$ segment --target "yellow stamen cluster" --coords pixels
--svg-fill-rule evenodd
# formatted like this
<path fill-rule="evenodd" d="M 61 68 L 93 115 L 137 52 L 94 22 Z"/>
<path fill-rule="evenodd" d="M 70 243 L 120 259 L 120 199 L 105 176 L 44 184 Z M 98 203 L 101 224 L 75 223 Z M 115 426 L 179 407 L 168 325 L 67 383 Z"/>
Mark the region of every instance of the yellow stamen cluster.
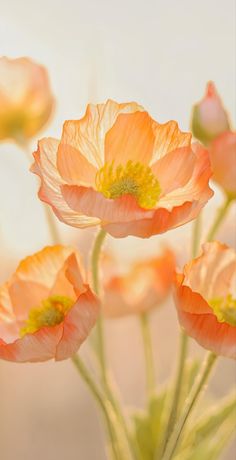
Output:
<path fill-rule="evenodd" d="M 214 312 L 219 322 L 224 322 L 229 324 L 232 326 L 236 326 L 236 299 L 233 298 L 231 294 L 224 298 L 217 298 L 210 301 L 209 303 Z"/>
<path fill-rule="evenodd" d="M 32 309 L 29 313 L 29 317 L 26 321 L 26 325 L 20 329 L 20 338 L 27 334 L 31 334 L 37 331 L 41 328 L 47 326 L 54 326 L 62 322 L 66 314 L 70 309 L 74 303 L 72 299 L 62 296 L 52 296 L 47 299 L 42 301 L 42 303 L 40 307 Z"/>
<path fill-rule="evenodd" d="M 124 165 L 119 165 L 115 168 L 113 163 L 107 163 L 99 170 L 96 176 L 96 184 L 97 190 L 103 194 L 106 198 L 115 199 L 127 194 L 131 194 L 136 198 L 138 203 L 142 208 L 149 209 L 153 208 L 157 202 L 161 191 L 159 183 L 152 171 L 150 167 L 139 162 L 134 162 L 130 160 Z"/>

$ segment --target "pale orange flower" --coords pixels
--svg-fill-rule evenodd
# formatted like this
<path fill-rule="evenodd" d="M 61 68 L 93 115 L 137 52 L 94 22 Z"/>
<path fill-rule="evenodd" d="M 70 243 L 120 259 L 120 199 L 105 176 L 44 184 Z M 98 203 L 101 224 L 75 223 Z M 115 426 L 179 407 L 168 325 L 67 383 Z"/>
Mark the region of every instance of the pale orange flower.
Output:
<path fill-rule="evenodd" d="M 182 274 L 176 276 L 176 304 L 180 323 L 189 335 L 205 348 L 210 350 L 217 354 L 236 359 L 236 300 L 233 296 L 233 287 L 235 281 L 236 271 L 236 254 L 233 249 L 226 246 L 218 242 L 211 242 L 203 245 L 203 254 L 186 265 Z"/>
<path fill-rule="evenodd" d="M 174 279 L 175 263 L 175 257 L 173 253 L 170 249 L 165 249 L 160 257 L 155 257 L 134 263 L 125 274 L 121 274 L 117 273 L 117 261 L 113 258 L 105 259 L 102 265 L 105 270 L 105 275 L 103 279 L 103 312 L 106 317 L 119 317 L 127 315 L 138 314 L 146 312 L 161 305 L 165 300 L 171 288 Z"/>
<path fill-rule="evenodd" d="M 191 134 L 181 132 L 176 122 L 172 121 L 162 124 L 155 122 L 142 107 L 134 103 L 119 104 L 110 100 L 104 104 L 88 106 L 85 116 L 81 120 L 65 122 L 61 140 L 44 139 L 39 142 L 32 171 L 41 177 L 39 197 L 50 205 L 59 219 L 67 224 L 82 228 L 93 225 L 101 225 L 107 232 L 116 237 L 123 237 L 133 235 L 145 238 L 179 226 L 195 218 L 212 195 L 208 182 L 211 174 L 208 153 L 198 145 L 191 146 Z"/>
<path fill-rule="evenodd" d="M 99 312 L 99 302 L 84 280 L 84 275 L 78 254 L 71 248 L 61 246 L 45 247 L 39 252 L 23 260 L 8 282 L 0 288 L 0 358 L 11 361 L 22 362 L 34 362 L 52 359 L 63 360 L 73 355 L 87 337 L 95 323 Z"/>
<path fill-rule="evenodd" d="M 226 131 L 230 130 L 230 124 L 227 112 L 224 108 L 222 102 L 213 82 L 208 82 L 206 89 L 206 92 L 202 100 L 194 106 L 192 116 L 192 131 L 195 137 L 200 140 L 203 144 L 207 145 L 219 135 Z"/>
<path fill-rule="evenodd" d="M 0 140 L 12 139 L 20 143 L 36 135 L 48 120 L 51 114 L 54 102 L 50 87 L 46 69 L 40 65 L 27 58 L 9 59 L 3 56 L 0 60 Z"/>

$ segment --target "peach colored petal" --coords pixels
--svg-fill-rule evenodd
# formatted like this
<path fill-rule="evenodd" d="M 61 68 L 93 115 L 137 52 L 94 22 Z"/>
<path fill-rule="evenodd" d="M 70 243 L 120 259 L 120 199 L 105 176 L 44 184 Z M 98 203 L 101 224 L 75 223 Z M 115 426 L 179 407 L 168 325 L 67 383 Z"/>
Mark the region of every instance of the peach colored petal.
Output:
<path fill-rule="evenodd" d="M 201 346 L 215 353 L 229 358 L 236 359 L 236 328 L 226 323 L 219 323 L 213 314 L 195 314 L 187 313 L 179 309 L 178 314 L 180 323 L 187 333 L 189 335 L 195 339 Z"/>
<path fill-rule="evenodd" d="M 49 297 L 49 291 L 48 287 L 38 283 L 31 281 L 28 282 L 23 280 L 20 280 L 15 277 L 10 284 L 9 289 L 9 293 L 11 298 L 13 310 L 18 320 L 22 321 L 27 319 L 30 308 L 35 308 L 39 306 L 43 300 Z"/>
<path fill-rule="evenodd" d="M 155 137 L 154 152 L 153 151 L 152 165 L 159 159 L 166 155 L 168 153 L 179 148 L 184 147 L 190 147 L 191 143 L 191 137 L 192 139 L 191 133 L 180 132 L 178 125 L 175 121 L 170 121 L 164 124 L 160 124 L 156 122 L 153 124 L 153 128 Z"/>
<path fill-rule="evenodd" d="M 9 283 L 6 283 L 0 287 L 0 323 L 3 321 L 11 321 L 15 319 L 15 315 L 12 306 L 11 299 L 9 293 Z"/>
<path fill-rule="evenodd" d="M 100 306 L 98 299 L 94 295 L 88 287 L 87 291 L 80 296 L 75 304 L 66 316 L 63 325 L 63 334 L 57 346 L 55 357 L 56 360 L 62 360 L 72 356 L 78 349 L 87 337 L 91 330 L 95 324 L 99 314 Z"/>
<path fill-rule="evenodd" d="M 30 170 L 41 178 L 41 186 L 39 192 L 39 198 L 50 205 L 56 215 L 62 222 L 75 227 L 85 227 L 99 224 L 99 219 L 96 219 L 78 214 L 69 207 L 62 196 L 60 187 L 64 183 L 57 169 L 57 154 L 59 143 L 57 140 L 49 138 L 44 138 L 38 144 L 38 150 L 34 155 L 35 161 Z"/>
<path fill-rule="evenodd" d="M 165 299 L 169 291 L 173 280 L 174 268 L 175 265 L 173 252 L 167 249 L 162 256 L 140 262 L 133 265 L 128 273 L 124 275 L 111 277 L 111 279 L 104 283 L 104 288 L 103 311 L 105 316 L 110 317 L 118 317 L 133 314 L 137 314 L 148 311 L 153 308 L 159 306 Z"/>
<path fill-rule="evenodd" d="M 183 187 L 191 178 L 195 166 L 196 160 L 196 156 L 192 151 L 191 147 L 182 147 L 168 153 L 153 164 L 152 169 L 158 180 L 161 188 L 162 195 L 169 193 L 174 190 Z"/>
<path fill-rule="evenodd" d="M 67 183 L 72 184 L 88 186 L 95 186 L 95 178 L 97 170 L 78 150 L 71 146 L 67 144 L 60 143 L 59 145 L 57 157 L 57 167 L 60 175 Z"/>
<path fill-rule="evenodd" d="M 0 343 L 0 358 L 5 360 L 17 362 L 42 362 L 54 358 L 56 353 L 56 349 L 59 342 L 61 338 L 63 331 L 63 327 L 62 323 L 58 325 L 53 327 L 46 327 L 42 328 L 38 331 L 33 334 L 26 334 L 23 338 L 15 340 L 13 343 Z"/>
<path fill-rule="evenodd" d="M 121 238 L 131 235 L 143 238 L 148 238 L 153 235 L 160 234 L 184 224 L 196 218 L 204 204 L 197 201 L 192 202 L 186 202 L 180 206 L 176 206 L 170 211 L 164 208 L 156 209 L 151 218 L 140 218 L 142 219 L 123 222 L 111 223 L 103 224 L 103 228 L 114 237 Z"/>
<path fill-rule="evenodd" d="M 87 107 L 86 114 L 81 120 L 73 121 L 68 121 L 64 123 L 62 138 L 62 143 L 70 145 L 76 149 L 78 149 L 80 153 L 86 157 L 88 161 L 98 168 L 102 167 L 104 162 L 104 145 L 106 133 L 112 128 L 119 114 L 124 113 L 131 113 L 144 110 L 143 108 L 134 102 L 119 104 L 109 99 L 105 104 L 100 104 L 96 105 L 90 104 Z"/>
<path fill-rule="evenodd" d="M 186 184 L 181 187 L 174 190 L 161 197 L 158 204 L 161 207 L 165 207 L 170 210 L 173 206 L 179 206 L 188 201 L 198 201 L 202 202 L 202 207 L 213 196 L 213 192 L 209 186 L 209 180 L 212 174 L 210 164 L 209 156 L 207 151 L 198 144 L 191 145 L 195 155 L 195 165 L 192 171 L 192 175 Z M 166 175 L 166 182 L 168 182 L 168 178 Z"/>
<path fill-rule="evenodd" d="M 202 246 L 204 253 L 185 266 L 184 271 L 184 285 L 189 286 L 192 290 L 201 294 L 207 301 L 217 297 L 224 297 L 230 292 L 232 284 L 233 278 L 236 274 L 236 254 L 234 250 L 218 242 L 210 242 L 212 243 L 207 243 Z"/>
<path fill-rule="evenodd" d="M 212 310 L 209 306 L 207 302 L 198 292 L 194 292 L 187 286 L 182 284 L 184 281 L 184 275 L 182 282 L 179 282 L 177 277 L 175 295 L 175 300 L 178 307 L 180 309 L 184 312 L 188 313 L 197 314 L 212 314 Z"/>
<path fill-rule="evenodd" d="M 133 196 L 129 195 L 125 195 L 115 200 L 105 198 L 100 192 L 98 192 L 91 188 L 65 185 L 61 187 L 63 196 L 68 205 L 76 212 L 85 213 L 93 217 L 99 218 L 102 222 L 119 221 L 125 222 L 135 218 L 137 220 L 146 216 L 150 218 L 153 214 L 153 210 L 147 210 L 140 208 Z"/>
<path fill-rule="evenodd" d="M 137 113 L 120 114 L 111 128 L 106 134 L 105 139 L 105 162 L 109 163 L 113 163 L 115 167 L 121 164 L 126 164 L 129 160 L 146 164 L 150 162 L 153 152 L 154 142 L 155 140 L 153 130 L 153 121 L 147 112 L 135 112 Z"/>
<path fill-rule="evenodd" d="M 74 251 L 74 248 L 58 245 L 53 246 L 49 246 L 45 247 L 40 251 L 32 255 L 27 257 L 21 261 L 16 270 L 16 271 L 11 280 L 11 284 L 12 283 L 19 280 L 28 282 L 33 281 L 42 285 L 48 288 L 51 288 L 57 276 L 59 270 L 62 268 L 65 261 Z"/>
<path fill-rule="evenodd" d="M 209 150 L 212 169 L 213 171 L 213 180 L 218 184 L 224 189 L 226 193 L 233 197 L 236 197 L 236 132 L 225 132 L 215 139 L 212 143 Z"/>

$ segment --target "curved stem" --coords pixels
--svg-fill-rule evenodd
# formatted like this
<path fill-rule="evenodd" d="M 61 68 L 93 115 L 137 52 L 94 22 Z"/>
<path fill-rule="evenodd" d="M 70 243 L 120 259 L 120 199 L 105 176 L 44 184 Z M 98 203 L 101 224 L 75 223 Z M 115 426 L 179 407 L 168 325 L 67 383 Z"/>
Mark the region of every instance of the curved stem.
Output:
<path fill-rule="evenodd" d="M 93 289 L 96 294 L 99 295 L 100 288 L 99 283 L 99 259 L 102 245 L 106 236 L 106 232 L 101 229 L 96 238 L 93 248 L 91 258 L 92 280 L 93 285 Z M 106 360 L 104 343 L 103 324 L 103 320 L 101 314 L 98 319 L 96 327 L 97 341 L 97 352 L 101 368 L 101 374 L 103 382 L 106 384 Z"/>
<path fill-rule="evenodd" d="M 181 396 L 182 385 L 184 380 L 184 369 L 187 355 L 188 341 L 188 337 L 185 332 L 181 329 L 180 340 L 180 345 L 179 356 L 176 375 L 174 389 L 169 418 L 168 420 L 162 448 L 162 452 L 164 452 L 176 421 L 179 409 L 179 405 Z"/>
<path fill-rule="evenodd" d="M 171 435 L 166 447 L 162 460 L 171 460 L 176 452 L 176 448 L 178 447 L 179 441 L 188 418 L 200 395 L 209 377 L 209 376 L 217 357 L 214 353 L 210 352 L 207 355 L 197 379 L 186 401 L 180 416 Z"/>
<path fill-rule="evenodd" d="M 214 221 L 212 226 L 209 231 L 206 241 L 208 241 L 208 242 L 213 240 L 220 226 L 228 211 L 230 205 L 232 201 L 233 201 L 231 197 L 227 197 L 225 200 L 225 201 L 218 211 L 215 221 Z"/>
<path fill-rule="evenodd" d="M 54 217 L 51 210 L 47 204 L 41 201 L 43 208 L 49 231 L 51 236 L 52 244 L 56 244 L 56 243 L 60 242 L 60 238 L 58 230 L 55 221 Z M 30 164 L 32 163 L 32 157 L 28 144 L 23 140 L 19 140 L 18 143 L 19 147 L 23 150 Z"/>
<path fill-rule="evenodd" d="M 194 259 L 198 254 L 200 244 L 201 236 L 202 218 L 202 214 L 201 212 L 195 220 L 193 224 L 192 244 L 192 255 Z"/>
<path fill-rule="evenodd" d="M 75 366 L 79 372 L 82 378 L 89 388 L 94 397 L 101 409 L 105 419 L 111 443 L 111 446 L 115 460 L 121 460 L 116 439 L 116 435 L 110 420 L 109 411 L 107 407 L 108 403 L 104 398 L 91 376 L 89 372 L 81 359 L 78 355 L 74 355 L 71 359 Z"/>
<path fill-rule="evenodd" d="M 148 400 L 150 401 L 151 398 L 155 391 L 156 384 L 155 381 L 155 369 L 153 355 L 152 344 L 151 333 L 149 325 L 149 321 L 147 313 L 142 313 L 140 316 L 140 322 L 143 340 L 144 353 L 145 357 L 146 369 L 146 376 L 147 388 Z"/>
<path fill-rule="evenodd" d="M 126 456 L 127 460 L 130 458 L 135 458 L 134 453 L 134 449 L 122 411 L 119 403 L 115 396 L 111 386 L 107 371 L 105 349 L 104 343 L 103 324 L 103 319 L 101 315 L 100 315 L 97 322 L 96 329 L 97 338 L 96 345 L 96 352 L 99 360 L 101 371 L 101 376 L 102 382 L 106 396 L 110 402 L 116 414 L 117 419 L 119 423 L 122 428 L 123 432 L 127 445 L 127 451 Z M 99 261 L 101 250 L 104 240 L 106 236 L 106 233 L 102 228 L 96 237 L 91 256 L 91 264 L 92 274 L 93 288 L 95 292 L 98 296 L 100 292 L 99 277 Z"/>

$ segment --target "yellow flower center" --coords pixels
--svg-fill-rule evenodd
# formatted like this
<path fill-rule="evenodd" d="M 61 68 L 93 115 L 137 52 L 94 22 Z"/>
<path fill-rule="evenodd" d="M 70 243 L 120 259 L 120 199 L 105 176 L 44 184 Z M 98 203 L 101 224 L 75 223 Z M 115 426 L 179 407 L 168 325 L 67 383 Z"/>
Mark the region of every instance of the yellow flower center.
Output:
<path fill-rule="evenodd" d="M 236 326 L 236 299 L 233 299 L 232 295 L 230 293 L 227 297 L 223 298 L 217 298 L 210 301 L 209 303 L 216 316 L 218 321 L 220 322 L 224 322 L 229 324 L 232 326 Z"/>
<path fill-rule="evenodd" d="M 96 179 L 96 184 L 97 190 L 103 194 L 106 198 L 115 199 L 127 194 L 133 195 L 136 199 L 139 205 L 147 210 L 153 208 L 156 204 L 160 195 L 161 191 L 159 183 L 152 171 L 150 167 L 139 162 L 134 162 L 130 160 L 124 165 L 119 165 L 115 168 L 113 163 L 107 163 L 97 172 Z"/>
<path fill-rule="evenodd" d="M 47 326 L 54 326 L 62 322 L 66 314 L 72 306 L 74 302 L 73 300 L 67 297 L 61 296 L 52 296 L 47 299 L 42 301 L 41 306 L 33 309 L 29 312 L 29 316 L 25 323 L 27 324 L 20 329 L 20 338 L 27 334 L 31 334 L 37 331 L 41 328 Z"/>

